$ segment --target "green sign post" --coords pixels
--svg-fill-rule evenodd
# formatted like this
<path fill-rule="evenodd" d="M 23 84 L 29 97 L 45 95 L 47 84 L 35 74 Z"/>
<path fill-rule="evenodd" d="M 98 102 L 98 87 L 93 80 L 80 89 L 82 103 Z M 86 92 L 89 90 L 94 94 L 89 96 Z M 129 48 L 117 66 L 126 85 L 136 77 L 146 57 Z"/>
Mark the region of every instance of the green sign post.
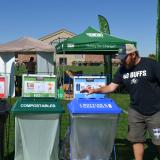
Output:
<path fill-rule="evenodd" d="M 107 54 L 109 55 L 104 54 L 104 65 L 105 63 L 104 72 L 106 76 L 107 74 L 110 75 L 105 77 L 108 78 L 107 84 L 108 83 L 110 83 L 112 79 L 112 54 Z M 109 34 L 110 36 L 110 30 L 108 22 L 106 18 L 100 15 L 98 15 L 100 30 L 102 33 Z"/>

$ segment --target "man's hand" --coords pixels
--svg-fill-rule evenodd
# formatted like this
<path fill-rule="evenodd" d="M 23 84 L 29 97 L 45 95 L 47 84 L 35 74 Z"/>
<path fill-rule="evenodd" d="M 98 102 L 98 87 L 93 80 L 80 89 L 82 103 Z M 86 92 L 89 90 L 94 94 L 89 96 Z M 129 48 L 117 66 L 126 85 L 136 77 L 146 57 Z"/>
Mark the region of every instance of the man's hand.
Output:
<path fill-rule="evenodd" d="M 86 89 L 82 89 L 80 92 L 80 93 L 84 93 L 93 94 L 95 90 L 91 88 L 84 88 Z"/>
<path fill-rule="evenodd" d="M 115 91 L 119 85 L 115 83 L 113 83 L 111 82 L 110 84 L 103 87 L 98 88 L 94 89 L 90 87 L 86 87 L 86 88 L 81 90 L 80 93 L 85 93 L 85 92 L 89 94 L 98 93 L 100 94 L 103 93 L 101 94 L 108 93 Z"/>

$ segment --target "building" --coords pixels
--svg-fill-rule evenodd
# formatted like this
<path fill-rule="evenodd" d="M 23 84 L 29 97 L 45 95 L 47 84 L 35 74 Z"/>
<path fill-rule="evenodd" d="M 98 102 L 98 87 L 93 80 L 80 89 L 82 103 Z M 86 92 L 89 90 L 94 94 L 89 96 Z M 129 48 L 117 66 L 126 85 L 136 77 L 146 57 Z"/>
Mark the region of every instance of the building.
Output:
<path fill-rule="evenodd" d="M 68 38 L 75 37 L 73 36 L 77 35 L 65 29 L 62 29 L 58 31 L 47 35 L 40 38 L 39 40 L 40 40 L 46 43 L 50 44 L 54 47 L 59 43 L 63 41 Z M 56 59 L 56 65 L 71 65 L 75 62 L 81 62 L 85 61 L 85 55 L 83 54 L 79 55 L 73 54 L 66 54 L 68 55 L 64 54 L 56 54 L 55 61 Z"/>

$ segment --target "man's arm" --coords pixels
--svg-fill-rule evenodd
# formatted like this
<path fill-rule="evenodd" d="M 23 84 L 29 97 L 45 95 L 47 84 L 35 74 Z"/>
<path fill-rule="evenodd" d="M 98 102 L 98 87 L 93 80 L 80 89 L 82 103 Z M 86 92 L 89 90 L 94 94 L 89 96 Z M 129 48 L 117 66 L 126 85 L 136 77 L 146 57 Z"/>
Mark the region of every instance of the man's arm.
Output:
<path fill-rule="evenodd" d="M 85 93 L 86 92 L 90 94 L 97 93 L 109 93 L 115 91 L 117 89 L 119 85 L 115 83 L 110 83 L 110 84 L 100 88 L 95 89 L 87 88 L 86 88 L 82 90 L 81 89 L 81 93 Z"/>

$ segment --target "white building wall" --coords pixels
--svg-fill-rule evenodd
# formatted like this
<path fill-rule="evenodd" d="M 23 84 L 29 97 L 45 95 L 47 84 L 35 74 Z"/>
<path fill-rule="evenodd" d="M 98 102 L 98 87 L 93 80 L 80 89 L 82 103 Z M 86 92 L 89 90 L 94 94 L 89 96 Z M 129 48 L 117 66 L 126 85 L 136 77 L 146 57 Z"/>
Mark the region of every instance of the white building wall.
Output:
<path fill-rule="evenodd" d="M 14 67 L 15 57 L 14 53 L 0 53 L 0 75 L 3 75 L 7 77 L 8 81 L 7 90 L 8 96 L 14 97 L 15 95 L 15 88 L 14 73 Z"/>

